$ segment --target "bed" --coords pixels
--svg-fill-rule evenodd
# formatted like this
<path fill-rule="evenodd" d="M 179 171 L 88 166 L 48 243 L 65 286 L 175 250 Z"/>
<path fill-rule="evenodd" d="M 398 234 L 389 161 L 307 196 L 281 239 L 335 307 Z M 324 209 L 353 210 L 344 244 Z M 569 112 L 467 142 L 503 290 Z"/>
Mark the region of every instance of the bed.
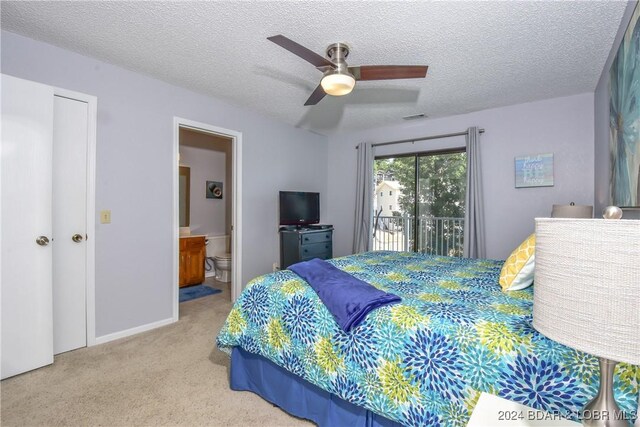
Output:
<path fill-rule="evenodd" d="M 537 333 L 531 325 L 533 288 L 503 293 L 497 282 L 503 261 L 431 256 L 417 253 L 379 251 L 337 258 L 328 262 L 379 289 L 401 296 L 403 302 L 376 309 L 360 324 L 347 334 L 342 330 L 310 286 L 293 272 L 286 270 L 262 276 L 251 281 L 236 302 L 217 338 L 218 348 L 232 355 L 231 388 L 252 390 L 297 416 L 314 420 L 318 424 L 336 424 L 335 420 L 318 419 L 316 412 L 340 413 L 340 404 L 365 419 L 363 425 L 428 425 L 465 426 L 482 391 L 538 409 L 577 420 L 580 409 L 597 393 L 598 367 L 596 358 L 561 345 Z M 619 363 L 615 377 L 616 398 L 621 408 L 629 414 L 637 412 L 640 375 L 640 368 Z M 314 408 L 296 405 L 305 391 L 321 405 Z"/>

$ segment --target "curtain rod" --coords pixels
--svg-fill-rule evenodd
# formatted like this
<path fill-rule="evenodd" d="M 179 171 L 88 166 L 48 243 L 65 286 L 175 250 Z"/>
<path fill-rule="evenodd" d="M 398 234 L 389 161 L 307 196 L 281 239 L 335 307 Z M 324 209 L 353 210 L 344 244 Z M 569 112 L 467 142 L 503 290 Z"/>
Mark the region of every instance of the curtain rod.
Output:
<path fill-rule="evenodd" d="M 372 144 L 372 147 L 391 145 L 401 143 L 414 142 L 428 140 L 446 138 L 450 137 L 467 135 L 469 131 L 465 131 L 461 132 L 457 132 L 455 133 L 443 134 L 430 136 L 418 138 L 409 139 L 378 143 Z M 479 129 L 479 133 L 483 133 L 486 131 L 483 129 Z M 358 149 L 357 145 L 355 148 Z"/>

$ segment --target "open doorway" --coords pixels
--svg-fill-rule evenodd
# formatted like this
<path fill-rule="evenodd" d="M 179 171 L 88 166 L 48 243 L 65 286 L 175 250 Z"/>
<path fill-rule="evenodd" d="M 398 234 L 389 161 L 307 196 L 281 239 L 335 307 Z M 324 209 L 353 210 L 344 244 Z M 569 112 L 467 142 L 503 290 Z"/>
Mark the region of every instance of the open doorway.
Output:
<path fill-rule="evenodd" d="M 175 288 L 174 301 L 174 319 L 178 320 L 179 304 L 179 287 L 194 285 L 202 282 L 217 289 L 228 287 L 233 301 L 237 298 L 242 288 L 241 277 L 241 208 L 240 204 L 241 184 L 241 133 L 179 118 L 174 118 L 174 206 L 173 221 L 176 234 L 174 251 L 176 255 L 174 265 Z"/>

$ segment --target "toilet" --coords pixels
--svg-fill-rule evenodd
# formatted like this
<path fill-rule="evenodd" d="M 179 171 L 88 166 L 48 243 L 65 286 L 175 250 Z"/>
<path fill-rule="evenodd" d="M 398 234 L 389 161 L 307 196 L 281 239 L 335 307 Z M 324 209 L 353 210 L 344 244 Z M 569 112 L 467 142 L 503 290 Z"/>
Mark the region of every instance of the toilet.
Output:
<path fill-rule="evenodd" d="M 232 263 L 229 245 L 229 235 L 224 235 L 220 236 L 208 236 L 207 253 L 207 257 L 212 258 L 213 260 L 215 271 L 215 279 L 224 283 L 229 283 L 231 280 L 231 269 Z"/>
<path fill-rule="evenodd" d="M 216 280 L 225 283 L 229 283 L 231 280 L 231 253 L 227 252 L 214 256 L 214 264 L 216 272 Z"/>

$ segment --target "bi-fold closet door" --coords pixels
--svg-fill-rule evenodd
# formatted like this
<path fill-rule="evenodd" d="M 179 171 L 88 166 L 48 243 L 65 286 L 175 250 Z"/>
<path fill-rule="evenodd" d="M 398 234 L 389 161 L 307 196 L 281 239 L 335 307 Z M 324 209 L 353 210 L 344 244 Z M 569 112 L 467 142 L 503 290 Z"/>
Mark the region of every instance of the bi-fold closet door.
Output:
<path fill-rule="evenodd" d="M 87 102 L 59 95 L 54 87 L 2 75 L 2 133 L 0 186 L 2 198 L 1 219 L 1 378 L 5 378 L 52 363 L 54 354 L 87 346 L 87 304 L 86 297 L 87 275 L 87 152 L 89 133 L 89 110 Z"/>

